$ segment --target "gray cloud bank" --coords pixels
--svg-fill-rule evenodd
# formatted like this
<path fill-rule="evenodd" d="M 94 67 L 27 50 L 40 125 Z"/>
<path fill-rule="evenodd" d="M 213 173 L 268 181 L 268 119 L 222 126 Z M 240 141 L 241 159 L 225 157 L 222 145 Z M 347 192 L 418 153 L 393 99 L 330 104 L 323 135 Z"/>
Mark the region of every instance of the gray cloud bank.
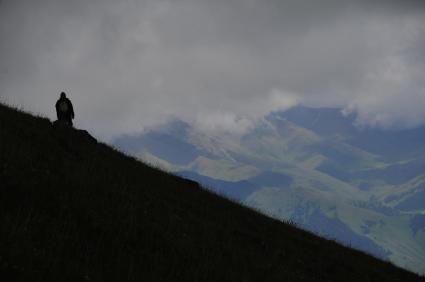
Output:
<path fill-rule="evenodd" d="M 256 120 L 272 111 L 283 110 L 298 103 L 315 106 L 336 106 L 359 113 L 358 124 L 387 127 L 412 127 L 425 123 L 425 1 L 362 1 L 328 0 L 322 1 L 286 0 L 147 0 L 143 1 L 81 0 L 2 0 L 0 6 L 0 100 L 55 118 L 53 105 L 60 91 L 66 91 L 76 106 L 77 126 L 94 130 L 97 135 L 106 138 L 123 133 L 134 133 L 176 117 L 186 120 L 205 130 L 243 132 L 251 127 Z"/>

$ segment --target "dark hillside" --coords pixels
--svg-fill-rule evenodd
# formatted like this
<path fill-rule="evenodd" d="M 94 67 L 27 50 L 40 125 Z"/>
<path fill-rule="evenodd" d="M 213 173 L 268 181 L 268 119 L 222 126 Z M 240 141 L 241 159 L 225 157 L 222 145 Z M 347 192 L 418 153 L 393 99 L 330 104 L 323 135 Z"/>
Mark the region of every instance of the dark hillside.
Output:
<path fill-rule="evenodd" d="M 424 281 L 420 277 L 363 253 L 345 247 L 272 219 L 204 190 L 196 183 L 155 169 L 124 155 L 105 145 L 95 142 L 86 132 L 53 126 L 49 120 L 35 117 L 0 105 L 0 281 L 292 281 Z"/>

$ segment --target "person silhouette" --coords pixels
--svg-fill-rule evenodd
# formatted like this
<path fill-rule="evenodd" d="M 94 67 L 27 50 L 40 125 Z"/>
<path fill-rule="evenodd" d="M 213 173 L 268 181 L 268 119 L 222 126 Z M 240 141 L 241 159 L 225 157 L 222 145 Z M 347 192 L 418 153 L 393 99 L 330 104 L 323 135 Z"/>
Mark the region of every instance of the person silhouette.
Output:
<path fill-rule="evenodd" d="M 56 106 L 57 117 L 59 122 L 63 123 L 69 126 L 73 126 L 72 119 L 74 119 L 74 111 L 73 106 L 71 102 L 66 96 L 65 92 L 61 92 L 60 97 L 56 103 L 55 108 Z"/>

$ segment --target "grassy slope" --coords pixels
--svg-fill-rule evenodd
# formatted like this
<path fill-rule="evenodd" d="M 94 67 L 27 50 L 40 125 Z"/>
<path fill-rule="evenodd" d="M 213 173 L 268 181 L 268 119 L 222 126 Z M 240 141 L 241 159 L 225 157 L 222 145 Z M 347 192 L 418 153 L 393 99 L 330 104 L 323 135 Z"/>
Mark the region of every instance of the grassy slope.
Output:
<path fill-rule="evenodd" d="M 55 127 L 46 119 L 31 116 L 0 105 L 0 281 L 174 281 L 423 281 L 420 277 L 364 254 L 341 246 L 265 216 L 201 189 L 198 184 L 151 168 L 104 145 L 94 142 L 82 132 Z"/>

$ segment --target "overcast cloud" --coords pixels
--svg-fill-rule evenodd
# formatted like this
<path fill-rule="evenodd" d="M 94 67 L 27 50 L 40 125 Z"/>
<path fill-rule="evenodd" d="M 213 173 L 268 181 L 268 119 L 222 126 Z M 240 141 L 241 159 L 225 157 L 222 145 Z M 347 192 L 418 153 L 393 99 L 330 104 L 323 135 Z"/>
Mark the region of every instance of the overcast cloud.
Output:
<path fill-rule="evenodd" d="M 72 100 L 76 109 L 76 125 L 87 129 L 104 138 L 124 133 L 135 133 L 175 117 L 184 119 L 205 130 L 243 132 L 251 127 L 257 119 L 272 111 L 283 110 L 298 103 L 315 106 L 336 106 L 360 113 L 358 123 L 386 127 L 410 127 L 425 124 L 425 1 L 407 1 L 283 0 L 131 0 L 123 1 L 101 0 L 0 0 L 0 100 L 55 119 L 54 103 L 63 89 Z"/>

